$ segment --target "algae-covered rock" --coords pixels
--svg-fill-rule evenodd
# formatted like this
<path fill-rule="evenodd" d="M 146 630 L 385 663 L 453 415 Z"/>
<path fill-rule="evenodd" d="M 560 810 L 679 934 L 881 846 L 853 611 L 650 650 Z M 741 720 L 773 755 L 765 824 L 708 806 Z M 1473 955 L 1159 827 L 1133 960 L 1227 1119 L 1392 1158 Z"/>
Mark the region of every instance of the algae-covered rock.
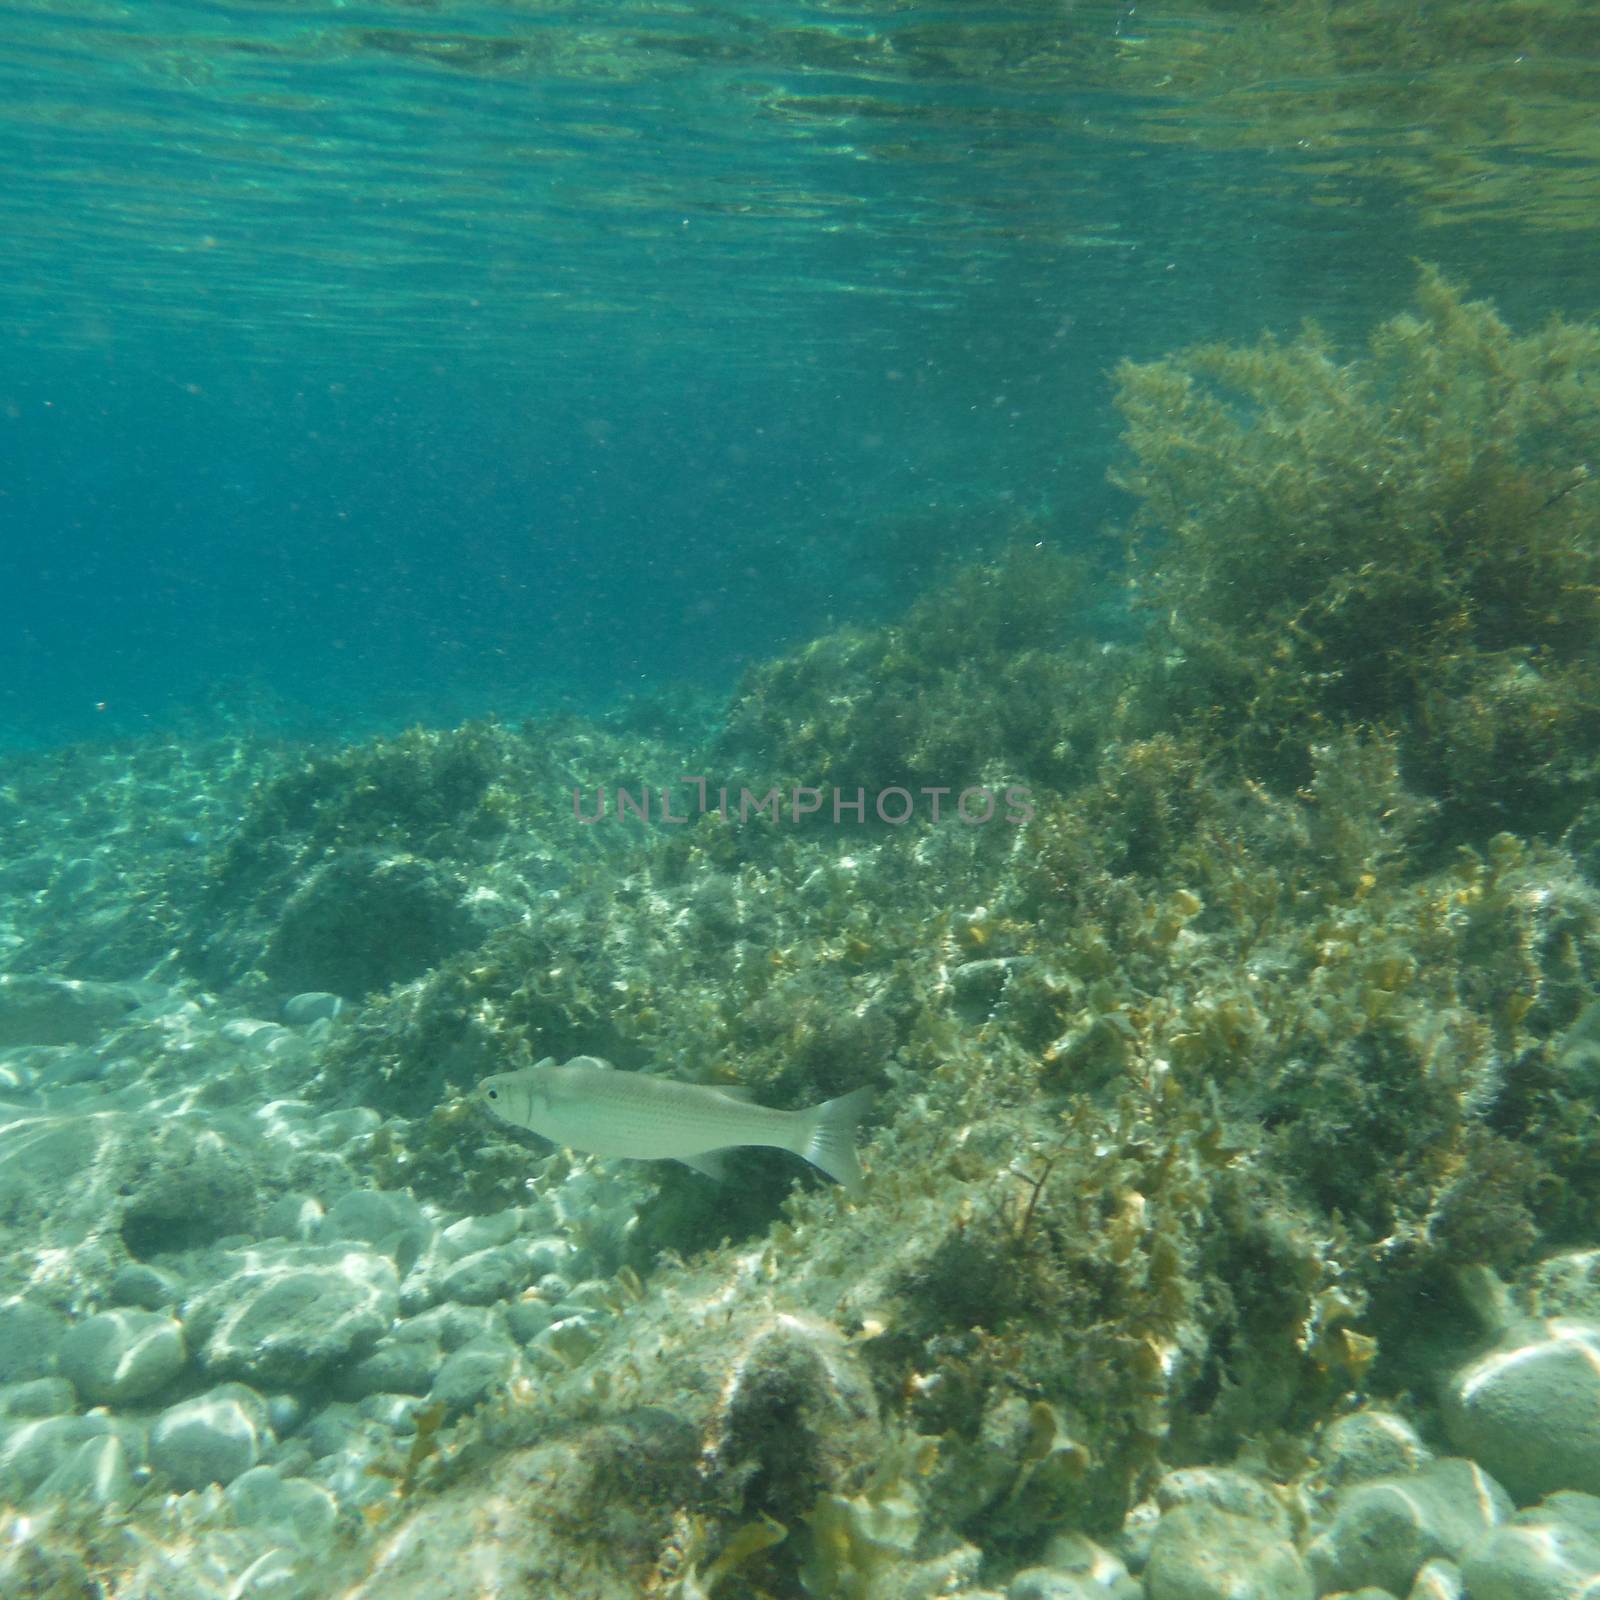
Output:
<path fill-rule="evenodd" d="M 710 1465 L 717 1481 L 729 1491 L 749 1494 L 759 1486 L 759 1508 L 786 1525 L 811 1511 L 820 1493 L 840 1480 L 846 1464 L 860 1460 L 879 1423 L 878 1407 L 866 1369 L 835 1328 L 820 1320 L 790 1315 L 757 1330 L 733 1356 L 726 1392 L 716 1418 Z"/>
<path fill-rule="evenodd" d="M 1366 1481 L 1416 1472 L 1433 1459 L 1433 1453 L 1424 1443 L 1410 1422 L 1395 1412 L 1373 1407 L 1331 1421 L 1318 1443 L 1319 1483 L 1335 1488 Z"/>
<path fill-rule="evenodd" d="M 465 882 L 432 864 L 410 857 L 385 856 L 373 851 L 347 851 L 318 866 L 286 902 L 261 959 L 262 969 L 279 986 L 298 989 L 321 988 L 353 1000 L 414 978 L 481 940 L 488 926 L 469 897 Z"/>
<path fill-rule="evenodd" d="M 1523 1290 L 1528 1309 L 1536 1317 L 1577 1319 L 1600 1325 L 1600 1249 L 1583 1249 L 1562 1252 L 1538 1262 L 1525 1276 Z"/>
<path fill-rule="evenodd" d="M 551 1575 L 557 1592 L 589 1600 L 629 1600 L 662 1588 L 656 1562 L 663 1547 L 689 1541 L 680 1509 L 696 1500 L 699 1439 L 693 1427 L 661 1407 L 624 1407 L 604 1421 L 566 1428 L 527 1447 L 500 1453 L 493 1468 L 493 1493 L 485 1493 L 485 1481 L 444 1484 L 437 1492 L 413 1497 L 404 1504 L 405 1531 L 379 1569 L 363 1567 L 349 1574 L 349 1600 L 392 1600 L 393 1596 L 430 1597 L 446 1593 L 458 1575 L 478 1571 L 488 1552 L 509 1571 Z"/>
<path fill-rule="evenodd" d="M 1105 658 L 1082 633 L 1085 581 L 1082 565 L 1045 542 L 1017 541 L 994 561 L 971 564 L 913 606 L 903 621 L 879 629 L 841 631 L 751 671 L 732 705 L 714 754 L 721 770 L 771 774 L 774 780 L 839 784 L 849 795 L 860 784 L 870 799 L 883 785 L 945 785 L 952 799 L 965 785 L 984 783 L 986 774 L 1057 776 L 1075 767 L 1080 753 L 1057 719 L 1083 699 L 1087 687 L 1106 676 Z"/>
<path fill-rule="evenodd" d="M 136 1258 L 193 1248 L 224 1236 L 250 1230 L 259 1209 L 259 1190 L 252 1164 L 228 1136 L 207 1126 L 201 1117 L 182 1119 L 152 1119 L 150 1126 L 127 1129 L 123 1158 L 131 1170 L 118 1199 L 121 1238 L 129 1253 Z"/>
<path fill-rule="evenodd" d="M 420 974 L 447 954 L 477 942 L 488 928 L 517 921 L 533 893 L 564 881 L 577 857 L 603 856 L 622 839 L 607 830 L 565 829 L 552 841 L 550 800 L 564 793 L 576 765 L 592 759 L 600 771 L 627 769 L 654 742 L 639 733 L 624 741 L 595 728 L 541 727 L 529 737 L 493 722 L 471 722 L 452 729 L 413 728 L 393 738 L 373 738 L 348 747 L 281 751 L 236 805 L 239 814 L 210 862 L 200 903 L 191 909 L 181 936 L 181 960 L 210 986 L 258 985 L 266 972 L 278 988 L 306 996 L 290 1015 L 297 1026 L 331 1020 L 330 991 L 347 1002 Z M 499 873 L 493 861 L 509 844 L 516 870 Z"/>

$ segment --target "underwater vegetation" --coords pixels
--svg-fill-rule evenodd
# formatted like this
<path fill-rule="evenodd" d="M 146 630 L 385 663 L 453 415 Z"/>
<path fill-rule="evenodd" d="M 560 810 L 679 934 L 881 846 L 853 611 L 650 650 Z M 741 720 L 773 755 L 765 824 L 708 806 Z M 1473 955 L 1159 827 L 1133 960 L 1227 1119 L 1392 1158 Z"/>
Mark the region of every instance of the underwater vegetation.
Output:
<path fill-rule="evenodd" d="M 1425 268 L 1416 305 L 1344 355 L 1316 332 L 1123 367 L 1128 579 L 1145 631 L 1097 643 L 1075 624 L 1093 590 L 1083 567 L 1034 541 L 957 572 L 887 625 L 844 630 L 750 671 L 717 726 L 673 747 L 630 726 L 482 725 L 281 760 L 216 855 L 234 906 L 223 928 L 203 887 L 166 913 L 192 933 L 179 955 L 218 987 L 206 1005 L 271 1007 L 305 986 L 340 996 L 271 1063 L 275 1115 L 325 1141 L 258 1175 L 225 1224 L 234 1284 L 260 1320 L 281 1309 L 236 1248 L 258 1214 L 291 1219 L 270 1247 L 297 1285 L 332 1269 L 292 1232 L 306 1213 L 349 1219 L 342 1252 L 385 1251 L 343 1343 L 322 1331 L 286 1458 L 349 1502 L 349 1592 L 420 1596 L 470 1547 L 506 1587 L 579 1596 L 1022 1597 L 1056 1592 L 1018 1574 L 1103 1557 L 1107 1595 L 1184 1596 L 1180 1534 L 1254 1506 L 1265 1594 L 1356 1587 L 1331 1496 L 1361 1473 L 1338 1443 L 1378 1415 L 1386 1471 L 1416 1470 L 1445 1438 L 1522 1462 L 1449 1384 L 1519 1312 L 1592 1316 L 1600 1214 L 1600 775 L 1596 768 L 1600 343 L 1576 322 L 1522 334 Z M 726 1186 L 670 1163 L 599 1167 L 473 1109 L 474 1084 L 550 1054 L 750 1089 L 787 1110 L 875 1085 L 858 1200 L 774 1151 L 738 1159 Z M 1034 806 L 1022 823 L 772 821 L 578 827 L 570 787 L 682 774 L 760 785 L 1027 783 Z M 99 1272 L 197 1270 L 161 1254 L 162 1230 L 202 1163 L 175 1155 L 158 1173 L 123 1158 L 122 1230 L 99 1240 L 74 1304 L 99 1304 Z M 338 1439 L 330 1396 L 360 1393 L 366 1425 L 404 1417 L 352 1486 L 301 1440 Z M 163 1313 L 223 1376 L 260 1378 L 262 1349 L 222 1339 L 213 1287 Z M 391 972 L 370 965 L 395 926 L 434 931 Z M 236 1106 L 249 1075 L 235 1070 L 210 1096 Z"/>
<path fill-rule="evenodd" d="M 1102 710 L 1114 678 L 1097 646 L 1080 629 L 1081 598 L 1089 589 L 1086 565 L 1046 543 L 1012 540 L 995 560 L 962 568 L 888 627 L 839 631 L 752 671 L 732 704 L 712 753 L 720 767 L 771 773 L 774 780 L 874 790 L 891 783 L 942 784 L 956 789 L 994 774 L 1062 782 L 1078 772 L 1076 744 L 1089 743 L 1089 702 Z M 1071 727 L 1074 707 L 1085 716 L 1082 730 Z"/>
<path fill-rule="evenodd" d="M 1501 822 L 1524 831 L 1559 832 L 1592 792 L 1600 715 L 1600 488 L 1593 480 L 1600 440 L 1600 330 L 1557 318 L 1533 333 L 1515 335 L 1487 303 L 1470 301 L 1429 267 L 1420 271 L 1416 310 L 1382 322 L 1356 357 L 1343 360 L 1313 326 L 1290 342 L 1268 337 L 1248 348 L 1210 346 L 1118 370 L 1117 397 L 1129 459 L 1117 477 L 1141 502 L 1132 534 L 1139 593 L 1163 618 L 1165 716 L 1203 727 L 1208 753 L 1279 787 L 1304 781 L 1314 747 L 1336 729 L 1358 723 L 1394 732 L 1408 784 L 1440 805 L 1439 831 L 1478 840 Z"/>
<path fill-rule="evenodd" d="M 515 919 L 531 897 L 563 880 L 571 864 L 537 843 L 567 806 L 567 787 L 614 763 L 661 753 L 635 731 L 623 745 L 604 728 L 556 721 L 541 723 L 536 741 L 492 720 L 444 730 L 415 729 L 348 748 L 283 759 L 254 789 L 241 819 L 208 863 L 208 900 L 179 952 L 185 968 L 205 982 L 286 990 L 321 988 L 355 1001 L 430 971 L 458 950 L 472 948 L 496 924 Z M 499 860 L 508 835 L 528 840 L 511 864 Z M 582 837 L 598 853 L 619 840 L 599 830 Z"/>
<path fill-rule="evenodd" d="M 1020 543 L 927 595 L 890 626 L 846 630 L 750 672 L 710 752 L 714 769 L 782 783 L 1029 781 L 1039 805 L 1025 827 L 745 825 L 717 818 L 641 837 L 633 859 L 577 871 L 549 907 L 369 1007 L 334 1044 L 332 1078 L 383 1057 L 386 1088 L 361 1091 L 401 1107 L 413 1080 L 441 1096 L 438 1062 L 461 1061 L 456 1087 L 508 1052 L 595 1050 L 628 1064 L 663 1063 L 794 1106 L 888 1075 L 863 1215 L 836 1214 L 822 1191 L 770 1219 L 784 1187 L 757 1174 L 723 1197 L 669 1168 L 622 1252 L 646 1273 L 657 1250 L 694 1252 L 720 1230 L 845 1252 L 859 1355 L 882 1426 L 939 1443 L 918 1459 L 912 1522 L 956 1530 L 1002 1566 L 1035 1552 L 1044 1527 L 1108 1533 L 1165 1468 L 1259 1448 L 1269 1469 L 1292 1477 L 1316 1426 L 1371 1394 L 1418 1393 L 1477 1337 L 1464 1284 L 1481 1268 L 1507 1273 L 1600 1227 L 1600 1157 L 1581 1021 L 1600 981 L 1600 892 L 1573 850 L 1593 837 L 1597 645 L 1596 334 L 1562 320 L 1523 336 L 1425 268 L 1415 311 L 1389 320 L 1348 360 L 1319 335 L 1189 352 L 1118 374 L 1129 451 L 1119 474 L 1140 505 L 1127 537 L 1134 596 L 1151 614 L 1143 642 L 1100 649 L 1070 627 L 1087 580 L 1067 558 Z M 773 1592 L 876 1593 L 852 1520 L 890 1528 L 905 1484 L 884 1482 L 870 1442 L 795 1470 L 794 1399 L 774 1377 L 767 1421 L 740 1425 L 752 1463 L 710 1475 L 700 1528 L 808 1528 L 751 1554 Z M 494 1137 L 480 1147 L 504 1181 L 516 1169 Z M 855 1575 L 829 1591 L 814 1574 L 828 1560 Z"/>
<path fill-rule="evenodd" d="M 1184 820 L 1179 772 L 1200 767 L 1289 794 L 1310 781 L 1317 748 L 1352 729 L 1392 741 L 1405 785 L 1427 811 L 1420 844 L 1480 843 L 1503 826 L 1554 838 L 1575 822 L 1594 794 L 1600 734 L 1600 518 L 1600 331 L 1558 318 L 1525 335 L 1424 267 L 1414 310 L 1384 321 L 1355 356 L 1342 356 L 1316 328 L 1244 347 L 1206 346 L 1116 372 L 1125 454 L 1114 475 L 1139 503 L 1125 534 L 1131 599 L 1149 620 L 1143 643 L 1095 645 L 1071 629 L 1092 594 L 1083 566 L 1049 548 L 1016 543 L 996 561 L 965 570 L 885 629 L 844 631 L 752 672 L 715 745 L 716 758 L 800 782 L 965 784 L 999 776 L 1070 792 L 1116 761 L 1128 764 L 1113 801 L 1131 822 L 1114 849 L 1130 857 Z"/>

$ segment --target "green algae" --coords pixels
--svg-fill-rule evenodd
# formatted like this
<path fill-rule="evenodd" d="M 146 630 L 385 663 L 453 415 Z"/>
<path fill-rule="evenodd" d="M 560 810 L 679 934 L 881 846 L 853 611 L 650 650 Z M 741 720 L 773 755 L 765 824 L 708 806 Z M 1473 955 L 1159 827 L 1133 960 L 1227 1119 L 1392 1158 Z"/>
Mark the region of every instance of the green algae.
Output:
<path fill-rule="evenodd" d="M 1205 346 L 1159 362 L 1121 366 L 1117 394 L 1128 460 L 1117 478 L 1141 503 L 1130 532 L 1140 593 L 1162 618 L 1162 673 L 1148 685 L 1160 718 L 1203 727 L 1208 753 L 1279 787 L 1306 781 L 1312 748 L 1339 728 L 1357 723 L 1399 734 L 1408 781 L 1443 808 L 1442 830 L 1466 839 L 1513 815 L 1524 829 L 1560 831 L 1592 790 L 1600 716 L 1600 558 L 1591 467 L 1600 438 L 1600 329 L 1556 318 L 1535 333 L 1515 334 L 1487 303 L 1470 301 L 1432 269 L 1421 269 L 1416 309 L 1380 324 L 1361 353 L 1345 360 L 1313 326 L 1289 342 L 1269 336 L 1251 347 Z"/>

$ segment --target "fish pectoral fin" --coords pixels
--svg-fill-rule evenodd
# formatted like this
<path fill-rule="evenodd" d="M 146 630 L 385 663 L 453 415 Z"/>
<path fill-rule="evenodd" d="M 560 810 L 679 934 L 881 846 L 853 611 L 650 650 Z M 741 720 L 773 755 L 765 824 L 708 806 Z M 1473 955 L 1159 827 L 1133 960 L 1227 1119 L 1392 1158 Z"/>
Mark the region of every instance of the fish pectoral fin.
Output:
<path fill-rule="evenodd" d="M 676 1158 L 683 1164 L 718 1182 L 724 1181 L 726 1177 L 726 1159 L 721 1151 L 708 1151 L 695 1155 Z"/>

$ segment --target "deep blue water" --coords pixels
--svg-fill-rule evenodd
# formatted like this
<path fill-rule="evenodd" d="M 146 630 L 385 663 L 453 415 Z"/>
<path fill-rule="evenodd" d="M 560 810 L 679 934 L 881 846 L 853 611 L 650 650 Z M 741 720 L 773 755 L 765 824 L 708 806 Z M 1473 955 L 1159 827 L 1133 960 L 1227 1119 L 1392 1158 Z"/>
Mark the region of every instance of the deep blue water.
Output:
<path fill-rule="evenodd" d="M 679 679 L 730 685 L 742 665 L 845 619 L 891 612 L 942 557 L 984 552 L 1023 514 L 1045 537 L 1109 556 L 1105 526 L 1123 511 L 1104 474 L 1117 440 L 1106 375 L 1116 360 L 1319 318 L 1348 337 L 1406 302 L 1415 255 L 1439 262 L 1517 317 L 1594 308 L 1593 236 L 1522 211 L 1423 202 L 1366 125 L 1349 145 L 1208 134 L 1203 103 L 1130 92 L 1119 64 L 1149 44 L 1150 19 L 1125 6 L 933 8 L 787 4 L 581 8 L 21 3 L 0 11 L 0 590 L 0 741 L 47 742 L 195 722 L 359 727 L 597 703 Z"/>

